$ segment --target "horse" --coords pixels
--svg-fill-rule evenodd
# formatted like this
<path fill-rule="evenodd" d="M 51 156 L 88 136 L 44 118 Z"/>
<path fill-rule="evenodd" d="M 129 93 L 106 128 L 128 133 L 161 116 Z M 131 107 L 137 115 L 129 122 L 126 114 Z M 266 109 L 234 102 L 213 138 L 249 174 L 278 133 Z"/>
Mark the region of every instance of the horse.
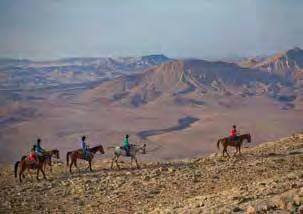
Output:
<path fill-rule="evenodd" d="M 220 147 L 220 142 L 223 146 L 223 158 L 225 152 L 229 158 L 230 156 L 227 151 L 227 147 L 229 146 L 236 147 L 236 152 L 234 153 L 234 157 L 238 152 L 240 156 L 241 154 L 241 147 L 245 139 L 246 141 L 247 139 L 248 143 L 251 143 L 251 137 L 250 133 L 246 134 L 245 134 L 237 136 L 238 140 L 239 141 L 235 143 L 230 137 L 222 138 L 217 141 L 217 148 L 219 151 Z"/>
<path fill-rule="evenodd" d="M 24 173 L 26 169 L 37 169 L 37 180 L 39 180 L 39 172 L 41 171 L 45 180 L 47 180 L 45 173 L 43 169 L 43 166 L 45 161 L 45 157 L 41 156 L 38 156 L 38 160 L 37 162 L 29 161 L 27 158 L 27 156 L 22 156 L 21 160 L 16 162 L 14 167 L 15 177 L 16 179 L 17 177 L 17 173 L 19 164 L 20 164 L 19 179 L 20 182 L 22 182 L 22 177 L 24 177 L 23 173 Z"/>
<path fill-rule="evenodd" d="M 44 168 L 44 172 L 46 169 L 47 164 L 50 168 L 50 172 L 52 172 L 52 156 L 53 156 L 57 159 L 61 158 L 60 157 L 59 152 L 59 150 L 55 149 L 54 150 L 48 151 L 43 152 L 43 156 L 45 157 Z"/>
<path fill-rule="evenodd" d="M 69 166 L 69 170 L 71 174 L 72 172 L 72 165 L 76 165 L 75 166 L 78 170 L 80 173 L 80 170 L 77 165 L 77 159 L 80 159 L 85 160 L 89 162 L 89 168 L 92 173 L 92 170 L 91 163 L 94 156 L 98 151 L 102 154 L 104 154 L 104 150 L 102 145 L 99 145 L 89 149 L 90 156 L 88 158 L 86 157 L 85 156 L 82 149 L 80 149 L 73 151 L 67 152 L 66 156 L 66 160 L 67 166 Z M 71 163 L 69 164 L 69 157 L 71 157 Z"/>
<path fill-rule="evenodd" d="M 140 167 L 137 160 L 136 155 L 141 150 L 144 155 L 146 152 L 146 144 L 140 145 L 135 145 L 131 144 L 129 148 L 129 157 L 131 157 L 131 166 L 133 162 L 134 159 L 138 170 Z M 115 162 L 117 167 L 120 169 L 118 162 L 119 157 L 122 156 L 128 157 L 126 152 L 125 149 L 124 149 L 119 146 L 115 146 L 117 147 L 108 147 L 109 149 L 113 148 L 114 150 L 114 152 L 111 165 L 111 170 L 113 167 L 114 162 Z"/>

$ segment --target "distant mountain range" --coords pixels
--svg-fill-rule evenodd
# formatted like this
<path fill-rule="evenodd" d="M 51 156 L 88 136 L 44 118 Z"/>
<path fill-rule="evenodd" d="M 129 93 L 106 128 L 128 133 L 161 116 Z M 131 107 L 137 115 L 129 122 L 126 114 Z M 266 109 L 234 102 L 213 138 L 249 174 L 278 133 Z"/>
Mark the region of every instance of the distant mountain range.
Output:
<path fill-rule="evenodd" d="M 33 89 L 41 87 L 68 85 L 98 81 L 103 81 L 92 89 L 85 92 L 83 96 L 91 97 L 104 100 L 108 103 L 125 105 L 131 107 L 139 107 L 159 98 L 168 96 L 177 103 L 187 103 L 189 99 L 193 103 L 203 103 L 202 95 L 228 96 L 235 95 L 244 97 L 248 96 L 265 95 L 285 103 L 289 106 L 293 107 L 302 102 L 303 88 L 303 49 L 295 48 L 266 58 L 259 58 L 244 60 L 238 63 L 231 63 L 220 61 L 210 61 L 194 59 L 172 59 L 162 55 L 153 55 L 138 57 L 104 58 L 69 58 L 52 61 L 37 62 L 33 61 L 5 59 L 0 60 L 1 89 L 9 90 L 13 88 L 28 89 Z M 199 97 L 199 101 L 192 99 L 192 96 Z"/>
<path fill-rule="evenodd" d="M 95 67 L 95 68 L 120 72 L 131 71 L 131 72 L 143 69 L 166 62 L 170 60 L 169 58 L 163 55 L 146 55 L 148 56 L 136 57 L 119 57 L 115 58 L 107 57 L 89 57 L 69 58 L 65 58 L 57 60 L 47 61 L 35 61 L 23 59 L 17 60 L 19 59 L 0 59 L 0 68 L 23 67 L 29 68 L 58 67 L 78 66 L 87 67 Z"/>
<path fill-rule="evenodd" d="M 37 88 L 73 84 L 85 83 L 93 81 L 99 81 L 105 79 L 110 79 L 120 75 L 138 72 L 156 65 L 169 61 L 171 60 L 163 55 L 151 55 L 147 56 L 139 57 L 103 58 L 69 58 L 51 61 L 45 61 L 39 62 L 27 60 L 4 59 L 0 59 L 0 90 L 21 89 L 23 90 L 28 89 L 33 89 Z"/>
<path fill-rule="evenodd" d="M 195 94 L 202 98 L 203 95 L 229 96 L 234 95 L 238 95 L 243 97 L 248 96 L 264 95 L 269 96 L 279 101 L 287 103 L 288 106 L 294 106 L 293 102 L 302 100 L 303 91 L 302 87 L 303 50 L 296 48 L 279 55 L 267 58 L 249 65 L 241 63 L 237 64 L 218 61 L 214 62 L 202 60 L 173 60 L 150 68 L 141 73 L 133 74 L 126 76 L 121 76 L 110 81 L 105 82 L 84 95 L 96 99 L 98 97 L 109 102 L 123 104 L 134 107 L 139 107 L 164 96 L 172 98 L 176 101 L 185 100 L 190 100 L 194 103 L 201 102 L 201 100 L 191 100 L 187 96 L 191 97 Z"/>
<path fill-rule="evenodd" d="M 244 61 L 240 62 L 239 65 L 248 68 L 253 68 L 257 69 L 282 76 L 282 77 L 287 78 L 298 83 L 302 84 L 303 76 L 303 50 L 299 48 L 295 48 L 284 52 L 282 52 L 270 57 L 262 59 L 251 59 Z"/>
<path fill-rule="evenodd" d="M 131 134 L 133 142 L 147 141 L 151 149 L 157 149 L 157 156 L 164 158 L 177 158 L 195 155 L 200 152 L 209 152 L 218 138 L 228 135 L 231 124 L 237 124 L 241 132 L 253 132 L 255 142 L 261 142 L 292 133 L 302 129 L 303 91 L 302 77 L 303 59 L 303 50 L 295 48 L 273 56 L 245 60 L 240 62 L 210 61 L 198 59 L 172 59 L 162 55 L 155 55 L 139 57 L 109 58 L 71 58 L 52 61 L 37 62 L 26 60 L 0 60 L 0 141 L 6 142 L 0 152 L 0 161 L 18 159 L 31 145 L 36 135 L 42 136 L 49 148 L 57 147 L 63 151 L 77 147 L 78 137 L 84 134 L 90 137 L 90 142 L 101 142 L 106 146 L 120 143 L 125 133 Z"/>

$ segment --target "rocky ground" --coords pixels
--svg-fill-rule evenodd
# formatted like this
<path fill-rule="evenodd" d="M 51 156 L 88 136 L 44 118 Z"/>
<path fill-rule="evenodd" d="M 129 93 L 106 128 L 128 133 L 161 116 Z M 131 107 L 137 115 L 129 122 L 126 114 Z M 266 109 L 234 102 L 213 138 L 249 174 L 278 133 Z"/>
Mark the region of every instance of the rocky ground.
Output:
<path fill-rule="evenodd" d="M 242 156 L 233 157 L 229 159 L 221 157 L 221 155 L 213 155 L 196 159 L 172 162 L 144 163 L 141 169 L 131 169 L 129 162 L 126 162 L 121 170 L 109 170 L 109 160 L 102 160 L 94 162 L 94 173 L 87 172 L 83 163 L 81 173 L 76 172 L 70 176 L 62 162 L 55 164 L 53 173 L 47 172 L 48 181 L 37 181 L 28 175 L 22 184 L 16 181 L 13 175 L 12 166 L 2 166 L 0 178 L 0 213 L 31 213 L 35 212 L 42 213 L 298 213 L 303 204 L 303 134 L 296 134 L 291 137 L 268 143 L 252 148 L 244 149 Z"/>

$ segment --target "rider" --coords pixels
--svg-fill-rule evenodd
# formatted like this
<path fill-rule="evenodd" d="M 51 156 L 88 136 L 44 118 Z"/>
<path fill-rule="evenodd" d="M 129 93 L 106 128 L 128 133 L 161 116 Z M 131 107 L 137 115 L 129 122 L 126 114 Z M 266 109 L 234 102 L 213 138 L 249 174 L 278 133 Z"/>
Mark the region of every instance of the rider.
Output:
<path fill-rule="evenodd" d="M 37 140 L 37 143 L 35 147 L 37 155 L 41 157 L 42 155 L 43 157 L 43 153 L 46 151 L 41 147 L 41 140 L 39 137 Z"/>
<path fill-rule="evenodd" d="M 126 155 L 129 156 L 129 152 L 130 148 L 129 141 L 128 140 L 129 136 L 127 133 L 124 138 L 124 147 L 123 145 L 125 152 L 126 150 Z"/>
<path fill-rule="evenodd" d="M 82 136 L 81 141 L 81 149 L 83 150 L 84 156 L 85 158 L 89 157 L 90 154 L 88 145 L 86 144 L 85 139 L 86 141 L 86 136 Z"/>
<path fill-rule="evenodd" d="M 232 127 L 231 136 L 231 140 L 234 141 L 237 139 L 237 134 L 236 125 L 233 125 Z"/>
<path fill-rule="evenodd" d="M 36 151 L 36 145 L 33 145 L 32 150 L 31 148 L 31 152 L 28 157 L 28 160 L 33 162 L 36 163 L 38 162 L 38 159 Z"/>

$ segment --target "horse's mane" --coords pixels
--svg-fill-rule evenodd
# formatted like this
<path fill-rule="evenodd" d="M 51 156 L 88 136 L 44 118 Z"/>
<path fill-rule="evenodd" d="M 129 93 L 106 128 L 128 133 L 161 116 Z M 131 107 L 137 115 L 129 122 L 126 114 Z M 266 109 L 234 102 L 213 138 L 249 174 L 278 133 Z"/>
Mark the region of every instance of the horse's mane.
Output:
<path fill-rule="evenodd" d="M 90 150 L 95 150 L 101 147 L 104 147 L 102 145 L 98 145 L 96 146 L 95 146 L 91 148 L 88 149 Z"/>

